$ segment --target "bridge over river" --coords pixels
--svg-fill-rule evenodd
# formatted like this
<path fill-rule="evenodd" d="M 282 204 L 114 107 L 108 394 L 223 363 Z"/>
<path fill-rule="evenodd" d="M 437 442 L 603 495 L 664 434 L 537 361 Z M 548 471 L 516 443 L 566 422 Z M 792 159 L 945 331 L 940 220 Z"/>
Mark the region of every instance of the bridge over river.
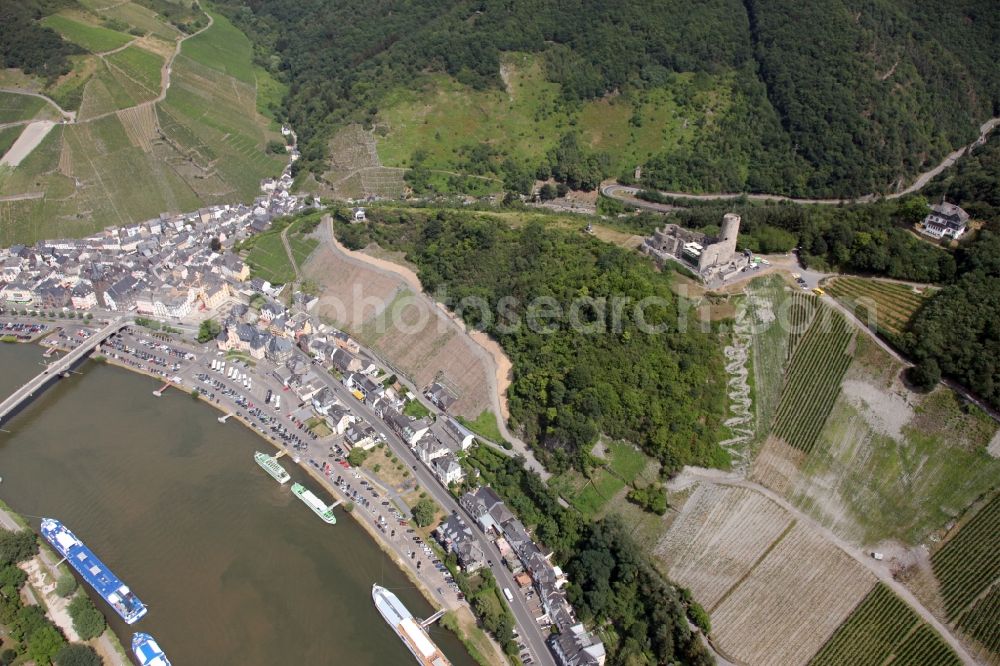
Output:
<path fill-rule="evenodd" d="M 21 386 L 0 404 L 0 425 L 2 425 L 42 392 L 55 380 L 72 369 L 92 352 L 106 339 L 132 323 L 132 317 L 119 317 L 100 330 L 83 341 L 64 356 L 46 365 L 45 370 Z"/>

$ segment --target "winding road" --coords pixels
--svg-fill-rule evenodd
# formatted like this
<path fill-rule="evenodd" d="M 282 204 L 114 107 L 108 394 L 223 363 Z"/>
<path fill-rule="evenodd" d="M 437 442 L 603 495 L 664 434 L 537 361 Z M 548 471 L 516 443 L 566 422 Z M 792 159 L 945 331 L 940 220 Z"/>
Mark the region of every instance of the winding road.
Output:
<path fill-rule="evenodd" d="M 5 87 L 0 87 L 0 92 L 24 95 L 36 97 L 44 100 L 58 111 L 62 117 L 64 122 L 72 123 L 75 122 L 76 112 L 63 110 L 61 106 L 49 97 L 45 95 L 28 89 Z"/>
<path fill-rule="evenodd" d="M 1 87 L 0 92 L 33 96 L 44 100 L 54 107 L 62 116 L 64 124 L 80 124 L 92 122 L 114 114 L 134 108 L 141 108 L 164 101 L 169 88 L 173 62 L 180 53 L 183 42 L 209 29 L 214 23 L 213 17 L 206 13 L 209 21 L 206 25 L 195 32 L 184 36 L 176 40 L 174 50 L 171 56 L 166 60 L 161 68 L 161 80 L 159 94 L 155 98 L 124 109 L 119 109 L 90 117 L 83 120 L 77 120 L 77 112 L 64 110 L 60 105 L 51 98 L 41 93 L 29 89 Z M 133 40 L 111 51 L 93 54 L 100 57 L 118 52 L 134 44 L 138 40 Z"/>
<path fill-rule="evenodd" d="M 873 193 L 847 199 L 839 198 L 795 198 L 782 195 L 746 193 L 718 193 L 700 194 L 660 191 L 661 196 L 673 199 L 695 201 L 725 201 L 741 199 L 764 202 L 785 202 L 806 205 L 836 205 L 871 202 L 883 195 Z M 983 143 L 991 132 L 1000 124 L 1000 117 L 994 117 L 981 124 L 978 139 L 953 151 L 934 167 L 918 175 L 914 182 L 906 188 L 897 192 L 885 195 L 884 199 L 895 199 L 917 192 L 944 170 L 950 167 L 967 151 Z M 601 184 L 601 192 L 604 196 L 621 200 L 629 205 L 666 213 L 678 207 L 668 204 L 659 204 L 638 199 L 637 195 L 646 188 L 622 185 L 612 182 L 606 182 Z"/>

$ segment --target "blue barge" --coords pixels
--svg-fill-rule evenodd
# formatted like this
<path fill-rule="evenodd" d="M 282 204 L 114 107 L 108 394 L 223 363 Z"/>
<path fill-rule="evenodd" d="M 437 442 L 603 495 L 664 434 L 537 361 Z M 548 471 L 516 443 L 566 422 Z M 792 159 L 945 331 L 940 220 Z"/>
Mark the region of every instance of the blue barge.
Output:
<path fill-rule="evenodd" d="M 46 518 L 41 522 L 41 533 L 45 538 L 66 560 L 95 591 L 111 605 L 127 624 L 133 624 L 147 613 L 147 608 L 131 590 L 102 562 L 97 558 L 89 548 L 58 520 Z"/>

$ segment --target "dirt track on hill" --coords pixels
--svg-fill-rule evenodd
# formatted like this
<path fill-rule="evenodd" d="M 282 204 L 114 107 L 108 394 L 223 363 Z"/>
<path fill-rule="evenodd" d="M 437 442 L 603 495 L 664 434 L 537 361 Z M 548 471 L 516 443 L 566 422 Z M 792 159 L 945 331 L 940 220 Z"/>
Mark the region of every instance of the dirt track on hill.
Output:
<path fill-rule="evenodd" d="M 29 124 L 21 133 L 0 161 L 0 166 L 17 167 L 44 139 L 57 123 L 51 121 L 36 121 Z"/>
<path fill-rule="evenodd" d="M 317 232 L 321 242 L 304 267 L 305 274 L 324 286 L 324 293 L 320 298 L 319 311 L 334 320 L 344 319 L 347 326 L 367 346 L 379 347 L 387 362 L 396 366 L 413 381 L 417 389 L 422 389 L 441 375 L 459 390 L 459 399 L 450 411 L 474 419 L 485 409 L 493 412 L 501 435 L 511 443 L 514 451 L 524 456 L 528 467 L 547 479 L 550 475 L 535 458 L 528 446 L 507 429 L 505 393 L 510 382 L 511 364 L 497 343 L 481 332 L 469 331 L 455 315 L 424 293 L 418 277 L 411 269 L 393 262 L 346 249 L 334 237 L 331 220 L 328 216 Z M 397 310 L 396 315 L 406 326 L 377 331 L 378 319 L 389 315 L 389 309 Z M 427 318 L 420 330 L 411 330 L 410 317 Z M 363 286 L 363 294 L 355 293 L 358 285 Z"/>

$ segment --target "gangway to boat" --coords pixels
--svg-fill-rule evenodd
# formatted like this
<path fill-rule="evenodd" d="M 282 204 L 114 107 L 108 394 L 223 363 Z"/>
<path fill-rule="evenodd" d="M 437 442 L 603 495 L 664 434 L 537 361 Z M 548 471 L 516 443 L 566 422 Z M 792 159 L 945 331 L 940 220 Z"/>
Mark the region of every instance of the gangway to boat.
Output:
<path fill-rule="evenodd" d="M 442 617 L 445 613 L 446 609 L 442 608 L 435 613 L 431 616 L 419 623 L 422 628 L 425 628 L 432 624 Z"/>

